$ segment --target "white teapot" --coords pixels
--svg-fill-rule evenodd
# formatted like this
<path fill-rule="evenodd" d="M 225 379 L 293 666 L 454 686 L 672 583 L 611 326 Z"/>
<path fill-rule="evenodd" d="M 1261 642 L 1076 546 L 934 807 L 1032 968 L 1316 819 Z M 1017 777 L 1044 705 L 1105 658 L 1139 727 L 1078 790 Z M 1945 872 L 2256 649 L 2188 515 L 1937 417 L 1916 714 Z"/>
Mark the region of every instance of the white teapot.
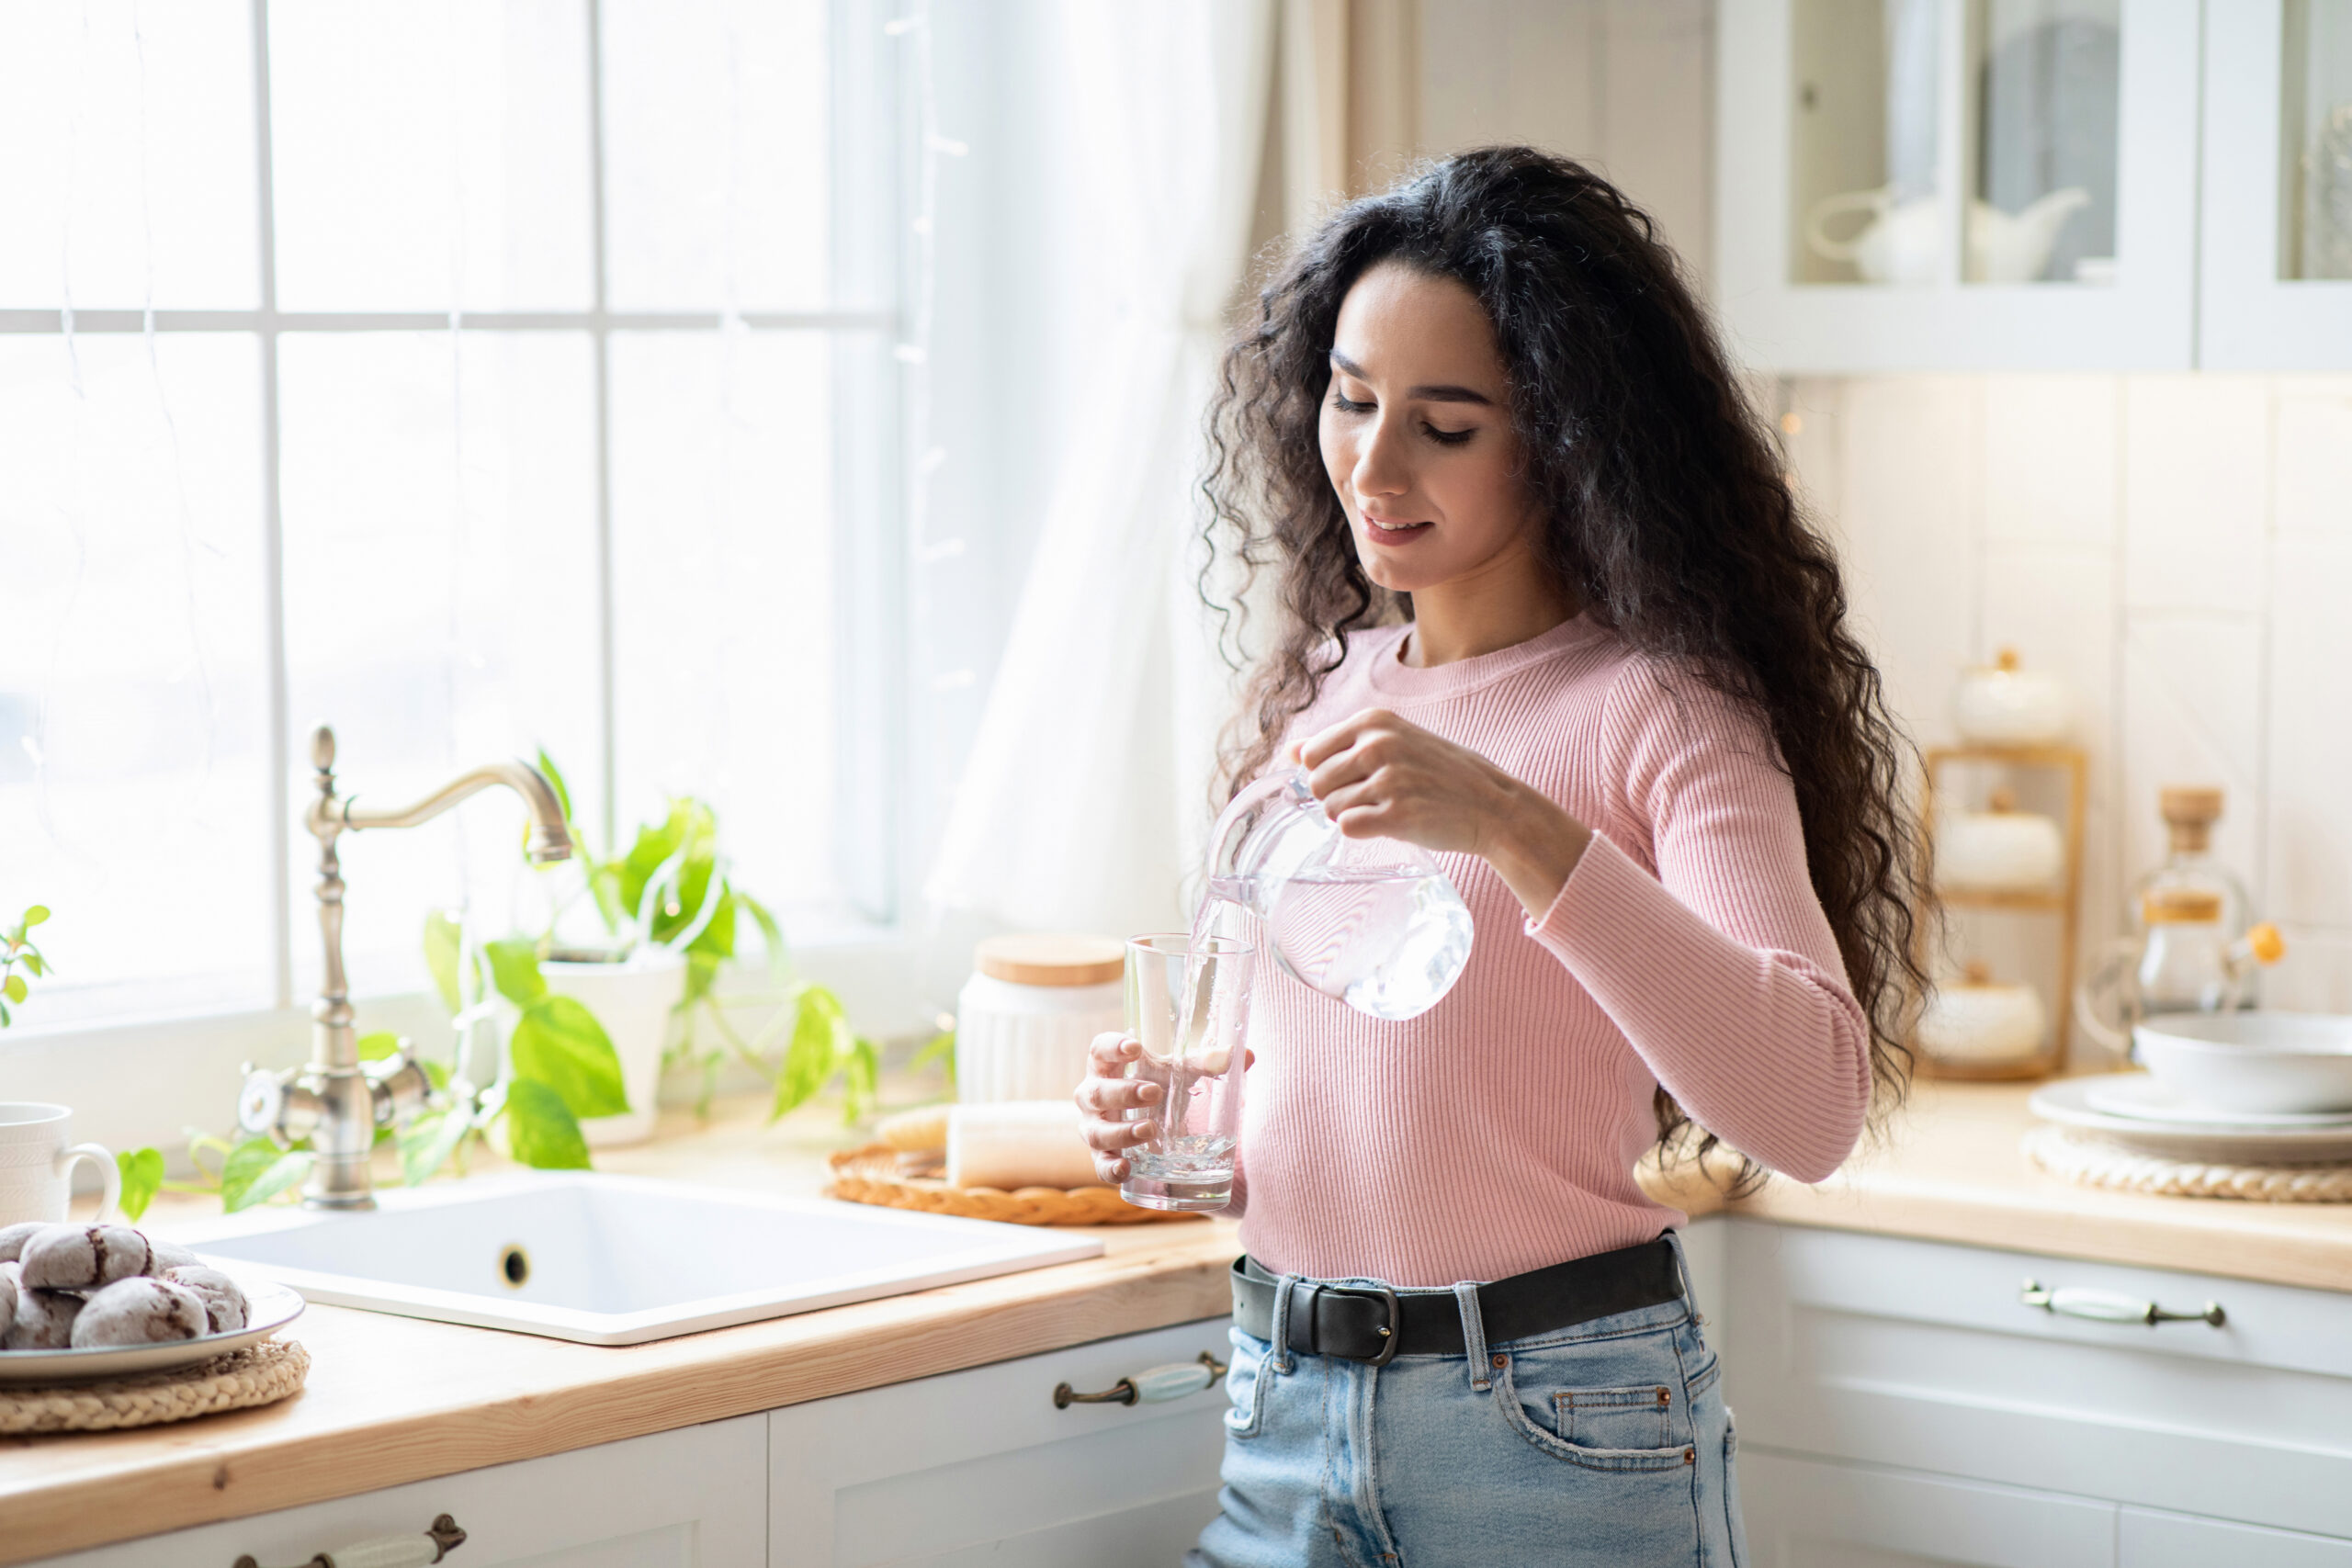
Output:
<path fill-rule="evenodd" d="M 1807 216 L 1804 235 L 1809 249 L 1826 259 L 1852 264 L 1863 281 L 1875 284 L 1931 284 L 1938 279 L 1941 233 L 1940 201 L 1932 195 L 1898 203 L 1892 186 L 1833 195 L 1815 204 Z M 2045 268 L 2064 220 L 2089 203 L 2089 193 L 2080 186 L 2068 186 L 2047 194 L 2015 216 L 1980 200 L 1969 201 L 1966 217 L 1966 278 L 1971 282 L 2018 283 L 2031 281 Z M 1828 219 L 1858 210 L 1872 213 L 1874 219 L 1848 242 L 1830 239 L 1825 228 Z"/>

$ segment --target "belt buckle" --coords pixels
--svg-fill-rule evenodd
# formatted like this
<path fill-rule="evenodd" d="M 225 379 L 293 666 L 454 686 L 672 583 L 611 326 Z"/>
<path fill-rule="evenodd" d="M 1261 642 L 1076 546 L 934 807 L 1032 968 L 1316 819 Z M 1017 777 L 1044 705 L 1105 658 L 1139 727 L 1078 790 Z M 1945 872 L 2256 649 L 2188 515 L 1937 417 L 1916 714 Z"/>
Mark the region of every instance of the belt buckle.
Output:
<path fill-rule="evenodd" d="M 1375 1368 L 1385 1366 L 1394 1359 L 1401 1347 L 1402 1337 L 1401 1309 L 1396 1292 L 1383 1283 L 1369 1287 L 1324 1287 L 1325 1293 L 1360 1298 L 1375 1295 L 1386 1304 L 1387 1325 L 1379 1331 L 1384 1342 L 1378 1355 L 1362 1359 L 1363 1364 Z"/>

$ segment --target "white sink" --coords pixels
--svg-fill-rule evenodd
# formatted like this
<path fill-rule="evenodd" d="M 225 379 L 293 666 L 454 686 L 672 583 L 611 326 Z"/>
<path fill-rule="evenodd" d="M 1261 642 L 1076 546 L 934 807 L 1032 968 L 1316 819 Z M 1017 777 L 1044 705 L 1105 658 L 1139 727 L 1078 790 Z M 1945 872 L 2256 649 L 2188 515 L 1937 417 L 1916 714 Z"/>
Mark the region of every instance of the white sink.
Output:
<path fill-rule="evenodd" d="M 916 1213 L 831 1201 L 767 1196 L 588 1172 L 493 1177 L 380 1194 L 379 1210 L 347 1214 L 285 1210 L 228 1217 L 175 1236 L 212 1261 L 288 1283 L 311 1301 L 604 1345 L 627 1345 L 1100 1256 L 1101 1242 L 1050 1230 Z"/>

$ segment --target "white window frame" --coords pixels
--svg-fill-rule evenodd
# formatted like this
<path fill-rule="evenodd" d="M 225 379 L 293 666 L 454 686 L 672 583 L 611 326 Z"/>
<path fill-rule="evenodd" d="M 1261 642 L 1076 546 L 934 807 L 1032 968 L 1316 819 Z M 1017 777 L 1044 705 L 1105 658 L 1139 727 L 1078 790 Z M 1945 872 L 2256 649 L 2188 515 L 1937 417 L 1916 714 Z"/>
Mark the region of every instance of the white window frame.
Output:
<path fill-rule="evenodd" d="M 837 661 L 840 769 L 834 854 L 848 908 L 835 928 L 796 936 L 796 957 L 806 974 L 838 989 L 863 1031 L 884 1038 L 913 1032 L 929 1020 L 919 996 L 920 950 L 901 919 L 918 896 L 913 852 L 925 835 L 909 807 L 909 634 L 903 402 L 922 354 L 907 354 L 907 192 L 916 185 L 923 128 L 902 81 L 916 64 L 884 22 L 899 8 L 892 0 L 828 0 L 833 145 L 831 188 L 833 276 L 870 280 L 868 307 L 808 311 L 624 311 L 608 309 L 602 14 L 599 0 L 578 0 L 586 11 L 593 286 L 586 310 L 508 311 L 281 311 L 277 306 L 268 0 L 251 0 L 260 302 L 252 310 L 0 310 L 0 335 L 230 333 L 253 334 L 261 352 L 263 557 L 266 583 L 270 813 L 282 825 L 298 810 L 285 628 L 284 536 L 280 502 L 278 342 L 286 333 L 554 332 L 587 334 L 594 355 L 600 775 L 605 842 L 617 843 L 610 383 L 610 337 L 620 331 L 820 331 L 833 334 L 836 405 L 857 411 L 833 426 L 840 625 L 858 630 Z M 227 1122 L 243 1062 L 289 1064 L 308 1055 L 310 1002 L 296 994 L 296 943 L 317 940 L 312 914 L 297 890 L 292 834 L 268 835 L 275 996 L 271 1007 L 40 1024 L 38 1007 L 0 1037 L 0 1072 L 16 1091 L 58 1098 L 82 1110 L 81 1135 L 176 1148 L 188 1122 Z M 354 976 L 368 1026 L 430 1038 L 447 1025 L 435 1002 L 413 992 L 368 994 L 366 976 Z"/>

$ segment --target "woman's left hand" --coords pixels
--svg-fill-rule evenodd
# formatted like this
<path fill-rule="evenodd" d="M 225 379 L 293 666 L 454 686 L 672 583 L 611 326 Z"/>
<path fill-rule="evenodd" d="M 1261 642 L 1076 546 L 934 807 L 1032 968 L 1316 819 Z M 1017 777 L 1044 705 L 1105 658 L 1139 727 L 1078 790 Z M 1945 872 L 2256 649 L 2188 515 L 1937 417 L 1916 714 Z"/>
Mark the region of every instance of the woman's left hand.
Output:
<path fill-rule="evenodd" d="M 1589 840 L 1589 831 L 1559 806 L 1476 753 L 1381 709 L 1366 709 L 1293 746 L 1291 756 L 1308 771 L 1310 788 L 1343 834 L 1351 838 L 1393 837 L 1430 850 L 1477 854 L 1492 865 L 1532 916 L 1539 918 L 1554 903 Z"/>

